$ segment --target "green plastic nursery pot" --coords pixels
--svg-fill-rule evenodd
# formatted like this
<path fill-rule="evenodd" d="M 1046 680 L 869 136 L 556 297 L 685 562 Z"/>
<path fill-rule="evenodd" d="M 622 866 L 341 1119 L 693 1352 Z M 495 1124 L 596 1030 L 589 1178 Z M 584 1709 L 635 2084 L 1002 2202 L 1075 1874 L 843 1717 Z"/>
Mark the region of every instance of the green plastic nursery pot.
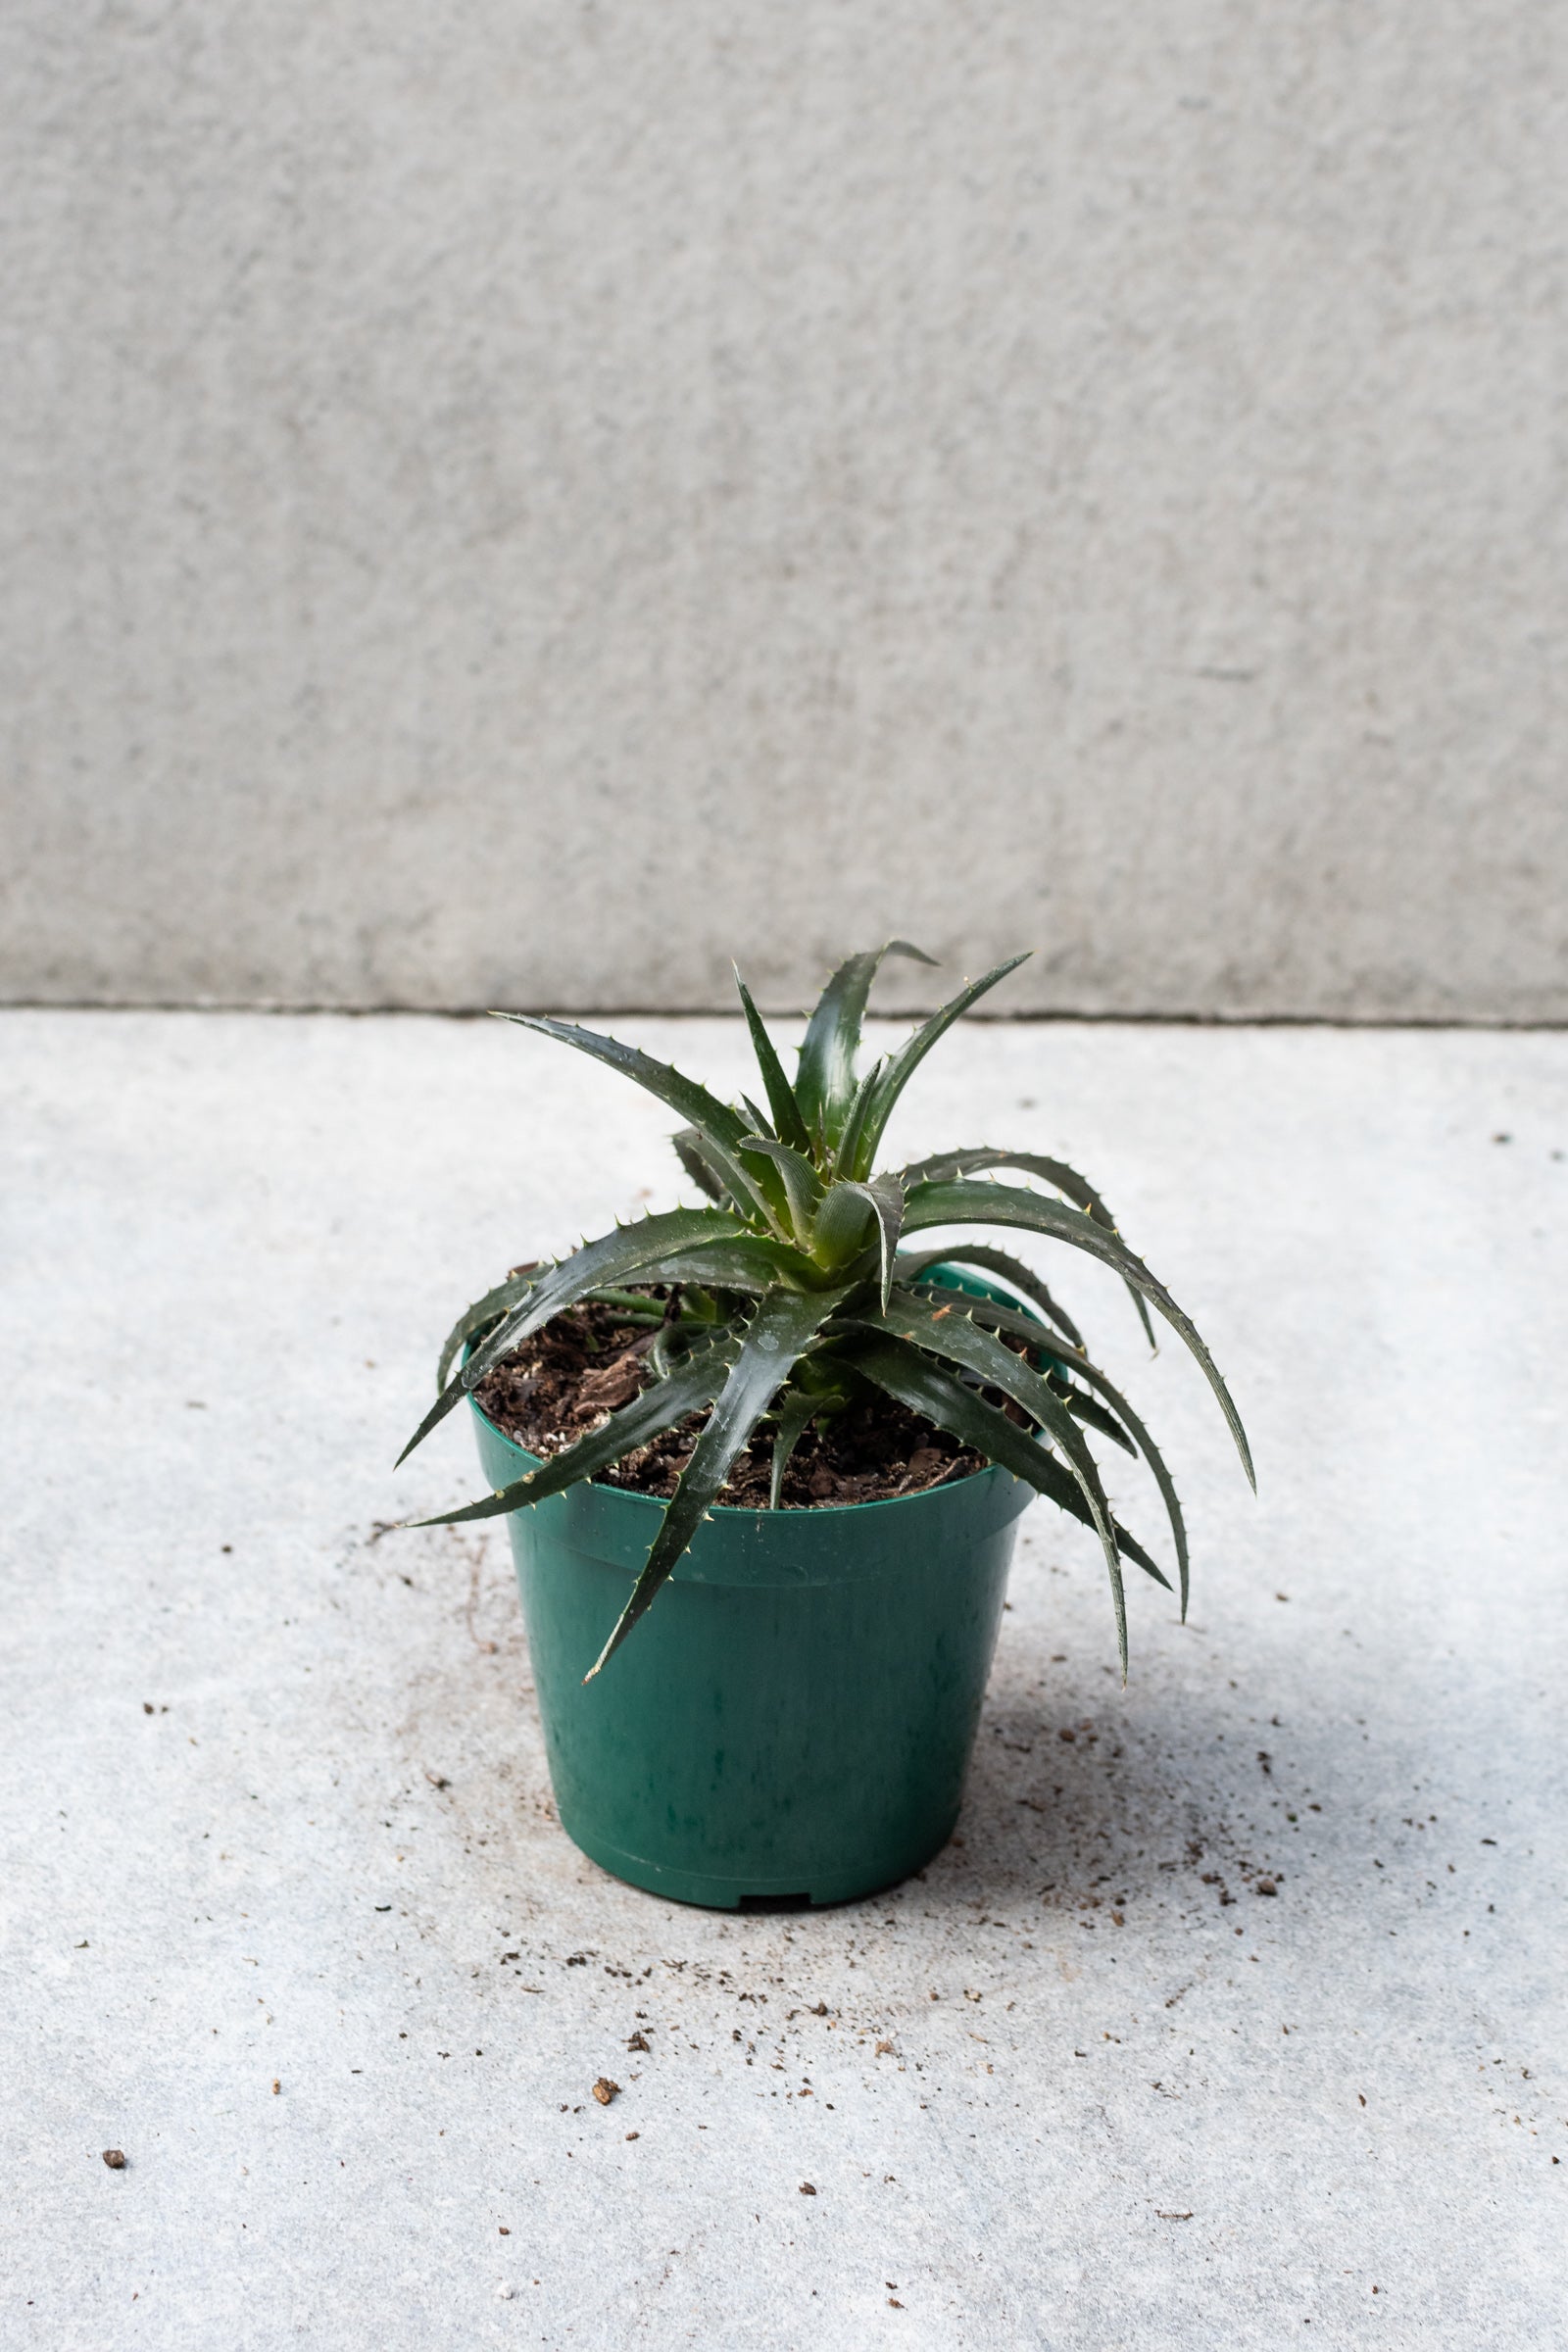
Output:
<path fill-rule="evenodd" d="M 654 1540 L 663 1502 L 636 1493 L 588 1482 L 512 1514 L 509 1523 L 557 1807 L 563 1827 L 586 1855 L 622 1881 L 675 1899 L 730 1910 L 795 1909 L 862 1897 L 917 1871 L 948 1841 L 956 1822 L 1000 1622 L 1016 1524 L 1034 1490 L 996 1466 L 921 1494 L 848 1506 L 772 1511 L 715 1507 L 648 1612 L 592 1684 L 584 1684 Z M 518 1480 L 535 1461 L 475 1407 L 481 1467 L 493 1490 Z"/>

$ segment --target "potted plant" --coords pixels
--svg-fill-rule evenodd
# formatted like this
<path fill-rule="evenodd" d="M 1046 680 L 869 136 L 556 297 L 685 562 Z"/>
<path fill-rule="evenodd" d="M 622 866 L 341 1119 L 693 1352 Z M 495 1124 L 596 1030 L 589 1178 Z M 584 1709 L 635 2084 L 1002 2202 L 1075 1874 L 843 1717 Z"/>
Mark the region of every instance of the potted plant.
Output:
<path fill-rule="evenodd" d="M 1251 1479 L 1247 1440 L 1225 1385 L 1190 1319 L 1120 1237 L 1100 1194 L 1059 1160 L 988 1147 L 942 1152 L 896 1171 L 874 1172 L 888 1117 L 918 1064 L 954 1021 L 1025 959 L 1016 956 L 970 985 L 861 1076 L 856 1067 L 863 1010 L 882 957 L 922 954 L 897 940 L 843 963 L 810 1015 L 792 1084 L 745 985 L 736 978 L 767 1105 L 730 1104 L 643 1052 L 576 1025 L 527 1014 L 501 1015 L 620 1069 L 682 1116 L 674 1150 L 708 1204 L 644 1215 L 551 1264 L 520 1267 L 460 1317 L 441 1353 L 437 1396 L 405 1455 L 464 1398 L 473 1403 L 488 1496 L 418 1525 L 509 1518 L 560 1821 L 585 1853 L 621 1879 L 679 1898 L 725 1908 L 790 1908 L 863 1895 L 921 1867 L 952 1834 L 994 1647 L 1017 1515 L 1037 1493 L 1094 1529 L 1104 1552 L 1125 1680 L 1128 1644 L 1121 1560 L 1169 1585 L 1154 1559 L 1111 1513 L 1089 1433 L 1146 1460 L 1167 1510 L 1183 1612 L 1189 1584 L 1186 1532 L 1170 1474 L 1139 1416 L 1088 1355 L 1079 1330 L 1032 1268 L 967 1227 L 1033 1234 L 1089 1253 L 1122 1277 L 1152 1342 L 1150 1304 L 1179 1333 L 1210 1382 Z M 957 1234 L 939 1248 L 918 1246 L 934 1230 Z M 994 1180 L 1001 1169 L 1050 1188 Z"/>

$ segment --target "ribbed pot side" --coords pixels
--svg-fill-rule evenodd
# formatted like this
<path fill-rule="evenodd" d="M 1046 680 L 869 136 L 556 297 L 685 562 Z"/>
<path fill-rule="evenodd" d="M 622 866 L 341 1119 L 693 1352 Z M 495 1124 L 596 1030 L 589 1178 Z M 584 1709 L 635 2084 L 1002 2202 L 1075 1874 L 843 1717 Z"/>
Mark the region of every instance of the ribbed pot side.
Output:
<path fill-rule="evenodd" d="M 946 1843 L 956 1819 L 1000 1622 L 1017 1520 L 1033 1490 L 997 1467 L 919 1494 L 853 1506 L 768 1511 L 715 1508 L 634 1632 L 592 1684 L 583 1686 L 659 1527 L 660 1499 L 587 1483 L 512 1515 L 509 1522 L 556 1804 L 563 1827 L 584 1852 L 619 1879 L 672 1898 L 723 1909 L 790 1909 L 861 1897 L 916 1872 Z M 516 1481 L 535 1461 L 475 1408 L 481 1464 L 492 1489 Z"/>

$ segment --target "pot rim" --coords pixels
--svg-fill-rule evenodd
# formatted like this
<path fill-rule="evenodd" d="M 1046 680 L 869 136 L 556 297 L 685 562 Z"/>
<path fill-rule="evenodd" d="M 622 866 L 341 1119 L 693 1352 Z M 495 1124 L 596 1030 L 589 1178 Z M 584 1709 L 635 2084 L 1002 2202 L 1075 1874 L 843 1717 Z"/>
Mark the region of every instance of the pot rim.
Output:
<path fill-rule="evenodd" d="M 986 1483 L 1004 1479 L 1014 1485 L 1027 1484 L 997 1462 L 989 1462 L 957 1479 L 947 1479 L 913 1494 L 870 1498 L 853 1502 L 756 1508 L 743 1505 L 712 1503 L 707 1516 L 734 1520 L 748 1519 L 776 1527 L 782 1521 L 824 1521 L 849 1514 L 890 1510 L 962 1493 L 980 1494 Z M 582 1489 L 664 1512 L 668 1498 L 592 1479 L 579 1482 Z M 505 1446 L 530 1465 L 539 1466 L 546 1457 L 535 1456 L 495 1423 L 470 1392 L 468 1401 L 477 1419 Z M 929 1270 L 951 1276 L 953 1288 L 969 1288 L 1002 1300 L 1004 1296 L 966 1268 L 942 1264 Z M 1026 1302 L 1018 1301 L 1024 1312 L 1031 1312 Z M 465 1361 L 472 1344 L 464 1348 Z M 1028 1489 L 1032 1500 L 1036 1490 Z"/>
<path fill-rule="evenodd" d="M 1024 1485 L 998 1463 L 986 1463 L 979 1469 L 908 1494 L 868 1498 L 853 1502 L 756 1508 L 744 1505 L 713 1503 L 708 1515 L 729 1519 L 750 1519 L 775 1524 L 782 1520 L 812 1521 L 918 1504 L 936 1496 L 976 1490 L 987 1480 L 1003 1478 Z M 633 1504 L 641 1504 L 662 1513 L 669 1499 L 634 1489 L 614 1486 L 596 1478 L 579 1482 L 580 1487 Z M 538 1466 L 546 1457 L 535 1456 L 495 1423 L 470 1394 L 468 1401 L 476 1417 L 507 1446 L 530 1465 Z"/>

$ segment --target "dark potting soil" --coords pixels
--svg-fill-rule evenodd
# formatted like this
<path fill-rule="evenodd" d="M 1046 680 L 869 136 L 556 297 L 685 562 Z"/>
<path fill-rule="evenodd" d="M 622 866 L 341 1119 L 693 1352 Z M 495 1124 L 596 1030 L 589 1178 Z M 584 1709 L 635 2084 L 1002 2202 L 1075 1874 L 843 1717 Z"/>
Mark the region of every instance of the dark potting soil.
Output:
<path fill-rule="evenodd" d="M 606 1303 L 587 1303 L 564 1311 L 498 1364 L 474 1392 L 481 1409 L 510 1439 L 539 1457 L 549 1457 L 600 1425 L 609 1411 L 629 1402 L 651 1379 L 646 1358 L 659 1328 L 629 1321 Z M 781 1499 L 786 1507 L 803 1508 L 884 1499 L 913 1494 L 983 1469 L 983 1457 L 891 1398 L 879 1396 L 803 1433 L 786 1469 Z M 601 1483 L 669 1498 L 707 1417 L 705 1408 L 598 1475 Z M 739 1457 L 717 1500 L 726 1506 L 768 1507 L 773 1430 L 766 1424 Z M 662 1303 L 666 1292 L 648 1293 Z"/>

